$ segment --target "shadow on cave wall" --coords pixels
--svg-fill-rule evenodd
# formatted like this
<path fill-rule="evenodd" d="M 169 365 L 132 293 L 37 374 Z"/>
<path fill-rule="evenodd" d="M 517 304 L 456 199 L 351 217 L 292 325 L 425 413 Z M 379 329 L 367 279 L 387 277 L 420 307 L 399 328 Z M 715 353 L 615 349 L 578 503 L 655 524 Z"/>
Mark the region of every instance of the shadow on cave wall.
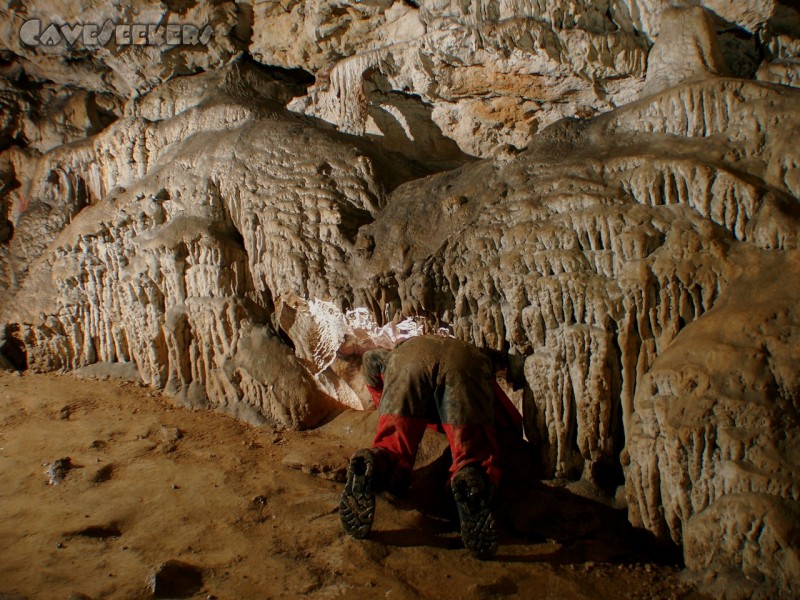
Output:
<path fill-rule="evenodd" d="M 16 335 L 19 329 L 19 325 L 13 324 L 6 327 L 4 336 L 0 336 L 0 359 L 5 358 L 13 367 L 19 371 L 23 371 L 27 369 L 27 355 L 24 344 Z"/>

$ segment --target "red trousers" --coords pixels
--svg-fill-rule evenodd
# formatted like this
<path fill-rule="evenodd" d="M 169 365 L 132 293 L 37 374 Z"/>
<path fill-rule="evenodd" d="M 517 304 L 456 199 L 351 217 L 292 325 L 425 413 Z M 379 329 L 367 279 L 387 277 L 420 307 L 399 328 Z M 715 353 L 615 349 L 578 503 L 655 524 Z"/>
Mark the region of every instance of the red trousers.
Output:
<path fill-rule="evenodd" d="M 366 352 L 363 357 L 365 381 L 380 414 L 378 428 L 372 447 L 386 449 L 400 473 L 410 475 L 418 448 L 426 426 L 433 426 L 447 435 L 452 455 L 451 475 L 471 464 L 480 465 L 494 484 L 499 483 L 498 446 L 494 427 L 519 428 L 521 417 L 495 381 L 492 365 L 487 356 L 473 346 L 451 338 L 435 336 L 421 336 L 402 343 L 391 352 L 380 349 Z"/>
<path fill-rule="evenodd" d="M 481 425 L 464 425 L 442 424 L 441 428 L 448 438 L 452 456 L 451 477 L 465 466 L 478 463 L 486 472 L 491 482 L 498 485 L 500 478 L 500 471 L 497 463 L 498 449 L 493 427 Z M 428 419 L 419 417 L 409 417 L 392 414 L 384 414 L 379 417 L 377 432 L 372 447 L 386 450 L 391 456 L 397 469 L 410 473 L 413 468 L 417 450 L 425 430 L 429 425 Z"/>

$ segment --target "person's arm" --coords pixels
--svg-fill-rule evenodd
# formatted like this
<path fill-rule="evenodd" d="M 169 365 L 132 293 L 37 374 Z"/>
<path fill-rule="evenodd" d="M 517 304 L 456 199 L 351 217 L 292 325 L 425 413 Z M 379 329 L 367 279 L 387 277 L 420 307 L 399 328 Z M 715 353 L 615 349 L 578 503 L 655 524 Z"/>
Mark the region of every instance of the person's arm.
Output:
<path fill-rule="evenodd" d="M 365 382 L 374 404 L 376 408 L 379 406 L 383 390 L 384 373 L 388 359 L 389 351 L 385 349 L 381 348 L 365 352 L 362 358 L 363 373 Z"/>
<path fill-rule="evenodd" d="M 383 375 L 380 376 L 381 382 L 381 387 L 379 388 L 372 387 L 371 385 L 367 384 L 367 388 L 372 398 L 374 404 L 377 409 L 380 404 L 380 399 L 381 401 L 383 391 L 382 387 L 382 383 Z"/>

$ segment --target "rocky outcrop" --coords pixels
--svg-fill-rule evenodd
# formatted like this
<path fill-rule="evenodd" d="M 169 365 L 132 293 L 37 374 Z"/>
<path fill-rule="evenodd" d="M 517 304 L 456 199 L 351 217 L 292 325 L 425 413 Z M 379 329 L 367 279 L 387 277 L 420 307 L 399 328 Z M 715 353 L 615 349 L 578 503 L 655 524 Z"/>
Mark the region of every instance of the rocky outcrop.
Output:
<path fill-rule="evenodd" d="M 257 5 L 255 12 L 251 53 L 272 64 L 310 69 L 318 78 L 308 97 L 296 101 L 291 108 L 326 119 L 344 131 L 369 135 L 410 156 L 451 166 L 469 156 L 490 157 L 507 144 L 523 149 L 537 132 L 563 117 L 596 115 L 632 101 L 642 92 L 648 60 L 669 61 L 662 73 L 651 68 L 647 94 L 692 77 L 692 69 L 752 77 L 765 53 L 767 57 L 760 70 L 760 79 L 785 83 L 793 81 L 794 66 L 777 57 L 773 32 L 796 31 L 797 12 L 787 3 L 759 0 L 733 3 L 710 0 L 692 8 L 673 10 L 671 1 L 645 0 L 578 3 L 486 0 L 409 2 L 384 0 L 372 2 L 292 2 L 285 5 Z M 672 40 L 647 57 L 653 41 L 664 34 Z M 784 47 L 793 34 L 781 34 Z"/>
<path fill-rule="evenodd" d="M 6 320 L 18 324 L 14 335 L 27 349 L 28 367 L 36 370 L 75 369 L 94 362 L 135 362 L 144 381 L 194 403 L 209 404 L 250 419 L 286 427 L 311 426 L 333 409 L 332 400 L 269 325 L 275 297 L 288 293 L 347 302 L 350 279 L 347 263 L 356 229 L 383 205 L 385 192 L 412 172 L 396 161 L 386 177 L 388 156 L 364 143 L 318 128 L 282 109 L 276 79 L 245 62 L 236 62 L 220 72 L 199 76 L 197 81 L 170 84 L 128 110 L 133 114 L 86 142 L 48 152 L 38 161 L 37 170 L 27 193 L 28 206 L 9 245 L 21 286 L 6 308 Z M 183 106 L 187 85 L 197 93 L 197 103 Z"/>
<path fill-rule="evenodd" d="M 10 8 L 0 19 L 5 30 L 0 132 L 0 345 L 7 358 L 0 365 L 70 371 L 98 364 L 135 369 L 142 381 L 192 405 L 214 407 L 250 421 L 280 427 L 312 427 L 344 406 L 363 408 L 368 402 L 358 374 L 358 350 L 435 329 L 511 354 L 521 392 L 527 436 L 536 446 L 539 475 L 586 480 L 625 491 L 631 521 L 667 542 L 683 544 L 686 563 L 705 590 L 719 597 L 797 596 L 797 297 L 800 172 L 797 139 L 800 98 L 795 75 L 800 19 L 791 2 L 710 0 L 679 9 L 659 0 L 584 2 L 469 0 L 334 2 L 294 0 L 279 3 L 151 3 L 126 16 L 92 4 L 84 19 L 145 19 L 213 24 L 213 39 L 186 47 L 25 46 L 12 23 L 37 15 L 35 4 Z"/>
<path fill-rule="evenodd" d="M 671 88 L 590 122 L 565 121 L 539 134 L 529 150 L 399 187 L 375 222 L 361 230 L 365 247 L 375 248 L 363 263 L 374 279 L 359 298 L 377 314 L 422 314 L 451 323 L 458 337 L 525 356 L 526 432 L 540 450 L 540 465 L 551 475 L 623 481 L 615 465 L 623 464 L 632 521 L 684 546 L 688 565 L 709 576 L 708 589 L 718 594 L 730 584 L 748 594 L 788 594 L 797 584 L 792 504 L 797 502 L 797 471 L 792 458 L 797 426 L 791 416 L 797 412 L 797 381 L 788 365 L 794 364 L 788 349 L 795 315 L 782 317 L 767 329 L 756 312 L 746 324 L 754 339 L 782 339 L 763 359 L 739 353 L 737 342 L 705 353 L 695 338 L 682 344 L 694 322 L 708 341 L 745 322 L 746 307 L 761 305 L 744 290 L 768 282 L 790 288 L 776 302 L 763 304 L 764 315 L 793 315 L 797 292 L 793 274 L 800 211 L 791 166 L 796 160 L 787 150 L 800 97 L 794 91 L 753 83 L 715 78 Z M 694 383 L 665 382 L 666 392 L 654 391 L 661 359 L 682 348 L 698 348 L 696 361 L 705 369 L 704 397 L 709 408 L 695 408 Z M 753 455 L 758 467 L 727 465 L 729 452 L 721 444 L 729 428 L 723 415 L 737 416 L 741 428 L 759 434 L 748 443 L 771 456 Z M 775 563 L 752 548 L 755 523 L 781 558 Z M 705 315 L 719 303 L 725 304 L 741 298 L 738 320 Z M 759 369 L 775 360 L 781 365 L 751 377 L 732 375 L 753 360 Z M 768 405 L 763 413 L 744 407 L 753 395 Z M 692 414 L 703 420 L 679 426 L 674 420 Z M 656 408 L 651 408 L 651 395 L 669 393 Z M 682 354 L 673 368 L 686 366 Z M 732 399 L 724 410 L 719 397 Z M 786 166 L 777 177 L 776 161 Z"/>
<path fill-rule="evenodd" d="M 796 281 L 800 271 L 797 252 L 760 259 L 757 266 L 751 264 L 705 316 L 682 331 L 668 349 L 659 355 L 637 389 L 625 460 L 631 521 L 684 544 L 687 567 L 704 574 L 705 582 L 716 594 L 731 598 L 766 598 L 797 595 L 800 584 L 800 545 L 798 541 L 798 445 L 800 441 L 800 378 L 796 366 L 800 347 L 797 287 L 786 282 Z"/>
<path fill-rule="evenodd" d="M 245 47 L 249 36 L 250 13 L 246 5 L 227 0 L 220 2 L 189 2 L 152 0 L 137 3 L 135 7 L 121 8 L 113 3 L 95 2 L 77 5 L 69 0 L 12 2 L 0 17 L 0 37 L 6 56 L 33 78 L 96 92 L 112 93 L 124 98 L 145 93 L 156 85 L 173 77 L 221 67 Z M 141 39 L 130 27 L 134 25 L 143 26 Z M 21 29 L 28 22 L 28 29 Z"/>
<path fill-rule="evenodd" d="M 38 152 L 45 152 L 54 148 L 98 133 L 118 118 L 121 111 L 121 102 L 112 94 L 99 94 L 82 90 L 64 90 L 52 85 L 25 83 L 23 73 L 16 73 L 16 80 L 0 79 L 0 104 L 3 122 L 0 126 L 0 148 L 5 149 L 13 145 L 22 146 Z M 21 93 L 19 87 L 29 87 Z"/>
<path fill-rule="evenodd" d="M 656 114 L 668 107 L 686 111 L 711 87 L 716 98 L 757 97 L 761 86 L 722 80 L 686 86 L 638 103 L 587 126 L 576 121 L 559 124 L 525 154 L 402 186 L 376 222 L 362 230 L 376 250 L 366 263 L 378 271 L 362 300 L 378 314 L 431 314 L 451 323 L 458 337 L 527 356 L 526 375 L 532 391 L 528 432 L 545 452 L 544 461 L 556 475 L 575 475 L 599 461 L 612 460 L 620 449 L 622 425 L 630 419 L 636 382 L 685 324 L 699 318 L 714 303 L 736 268 L 727 254 L 740 240 L 765 249 L 789 249 L 797 247 L 796 200 L 736 172 L 737 159 L 765 145 L 756 138 L 730 142 L 730 164 L 703 162 L 702 139 L 730 130 L 725 118 L 717 130 L 707 122 L 705 135 L 682 130 L 683 142 L 654 133 L 642 114 Z M 765 135 L 772 109 L 750 115 Z M 641 146 L 631 146 L 630 131 L 641 130 Z M 647 138 L 659 150 L 657 158 L 643 147 Z M 740 119 L 739 106 L 732 106 L 728 117 Z"/>
<path fill-rule="evenodd" d="M 710 75 L 728 75 L 713 23 L 711 13 L 700 7 L 665 10 L 662 15 L 659 36 L 648 57 L 648 66 L 643 94 L 648 95 L 685 82 L 705 79 Z"/>
<path fill-rule="evenodd" d="M 257 3 L 253 8 L 253 33 L 249 49 L 258 62 L 294 68 L 301 68 L 315 72 L 323 71 L 341 59 L 372 48 L 410 41 L 425 33 L 425 27 L 420 19 L 418 9 L 411 3 L 391 0 L 343 1 L 327 2 L 323 0 L 292 0 L 281 3 Z"/>
<path fill-rule="evenodd" d="M 336 62 L 320 79 L 307 98 L 297 101 L 292 107 L 335 124 L 340 130 L 377 137 L 393 148 L 416 158 L 456 161 L 466 155 L 489 156 L 506 143 L 522 149 L 539 129 L 565 116 L 588 116 L 633 99 L 641 88 L 648 46 L 645 39 L 615 29 L 608 19 L 596 17 L 581 30 L 582 19 L 571 20 L 560 11 L 550 16 L 531 7 L 526 11 L 502 16 L 491 9 L 475 13 L 433 8 L 421 9 L 426 33 L 403 42 L 372 47 Z"/>
<path fill-rule="evenodd" d="M 792 32 L 781 32 L 769 31 L 765 34 L 766 40 L 766 57 L 759 66 L 756 76 L 759 80 L 794 87 L 800 87 L 800 39 L 796 30 Z M 800 22 L 800 15 L 797 20 Z"/>

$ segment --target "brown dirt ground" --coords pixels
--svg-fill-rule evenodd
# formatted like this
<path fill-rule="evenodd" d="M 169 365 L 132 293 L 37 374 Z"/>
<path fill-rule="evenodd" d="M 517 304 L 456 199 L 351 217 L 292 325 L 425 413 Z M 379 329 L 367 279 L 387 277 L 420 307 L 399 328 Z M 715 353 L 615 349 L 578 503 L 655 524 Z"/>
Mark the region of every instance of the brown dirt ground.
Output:
<path fill-rule="evenodd" d="M 421 461 L 430 463 L 417 478 L 409 500 L 379 497 L 375 527 L 369 540 L 357 541 L 342 534 L 337 511 L 343 473 L 349 453 L 369 441 L 375 416 L 349 411 L 315 432 L 275 432 L 241 423 L 221 414 L 175 407 L 157 394 L 129 382 L 80 380 L 69 376 L 0 374 L 0 599 L 150 598 L 147 581 L 156 566 L 173 558 L 203 569 L 203 587 L 193 598 L 496 598 L 701 598 L 681 578 L 678 566 L 661 557 L 627 526 L 623 514 L 533 481 L 526 482 L 528 493 L 507 491 L 500 510 L 514 514 L 503 519 L 498 560 L 479 563 L 464 550 L 453 522 L 441 517 L 453 509 L 445 500 L 443 484 L 430 485 L 425 478 L 442 477 L 442 459 L 431 462 L 444 446 L 440 439 L 427 440 Z M 67 456 L 75 466 L 60 485 L 47 485 L 46 465 Z"/>

